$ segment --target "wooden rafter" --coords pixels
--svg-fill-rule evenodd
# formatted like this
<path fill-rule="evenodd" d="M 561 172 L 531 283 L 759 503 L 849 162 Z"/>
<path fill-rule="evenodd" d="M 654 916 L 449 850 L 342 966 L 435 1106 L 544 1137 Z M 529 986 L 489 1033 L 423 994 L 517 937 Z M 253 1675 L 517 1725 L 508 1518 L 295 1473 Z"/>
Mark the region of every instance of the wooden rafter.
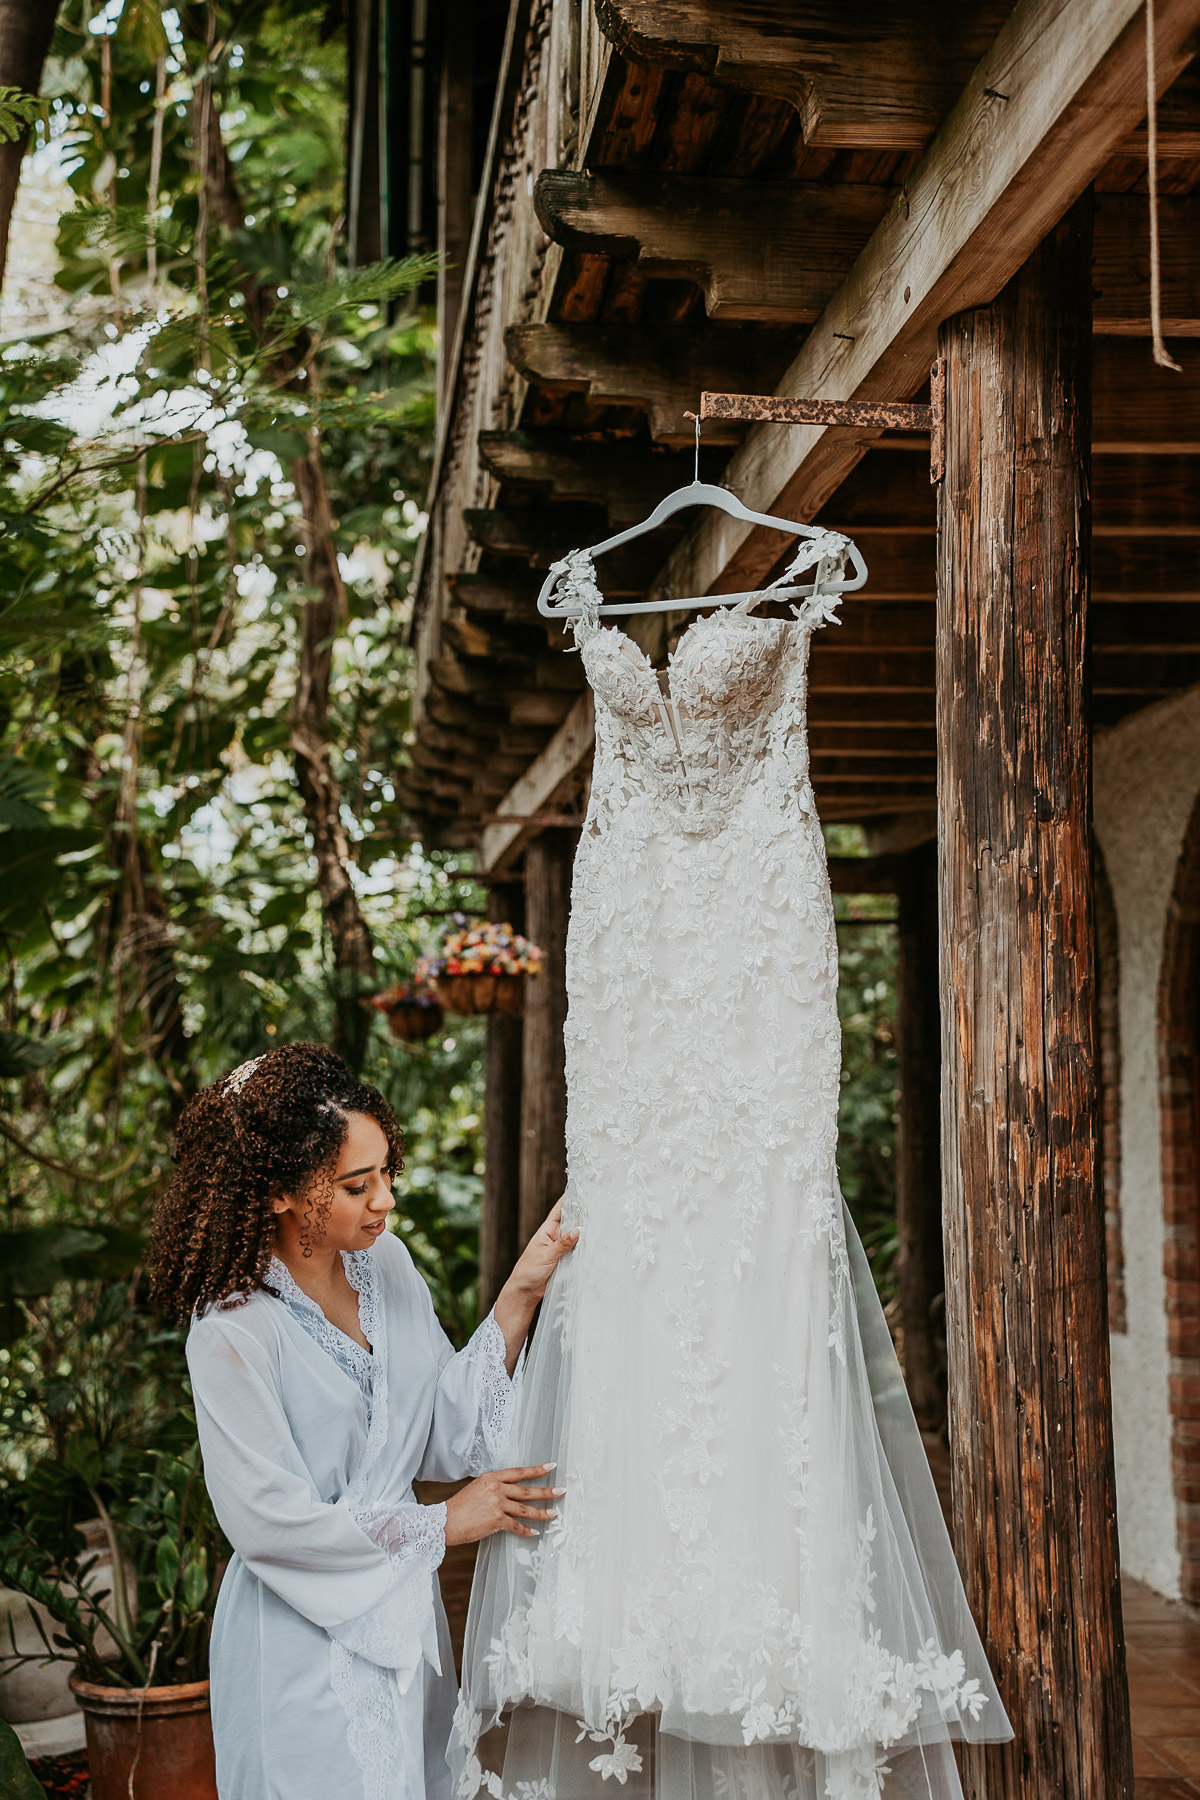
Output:
<path fill-rule="evenodd" d="M 635 260 L 645 276 L 695 280 L 704 290 L 707 314 L 715 319 L 798 325 L 815 321 L 894 199 L 894 191 L 879 185 L 680 176 L 602 169 L 595 171 L 547 170 L 537 179 L 534 196 L 540 222 L 553 241 L 577 249 Z M 1149 335 L 1148 204 L 1145 195 L 1098 195 L 1095 235 L 1093 329 L 1103 335 Z M 1162 315 L 1167 336 L 1200 335 L 1200 203 L 1190 196 L 1166 198 L 1160 204 Z"/>
<path fill-rule="evenodd" d="M 778 393 L 811 397 L 901 399 L 916 393 L 933 359 L 939 319 L 987 300 L 1003 287 L 1144 112 L 1144 27 L 1141 0 L 1019 0 L 951 112 L 778 386 Z M 751 507 L 811 517 L 828 499 L 864 450 L 844 432 L 759 426 L 733 456 L 725 478 Z M 704 519 L 667 562 L 660 585 L 664 594 L 753 586 L 771 566 L 773 551 L 767 535 L 716 517 Z M 1159 87 L 1167 87 L 1191 57 L 1200 16 L 1200 0 L 1159 0 L 1157 22 Z M 1147 440 L 1121 437 L 1122 447 Z"/>
<path fill-rule="evenodd" d="M 709 317 L 783 325 L 815 321 L 893 199 L 884 186 L 652 175 L 620 170 L 581 171 L 547 170 L 539 177 L 533 193 L 539 219 L 548 236 L 564 246 L 636 260 L 646 276 L 690 277 L 703 286 Z"/>
<path fill-rule="evenodd" d="M 585 393 L 593 402 L 634 407 L 649 414 L 652 435 L 657 443 L 680 446 L 690 444 L 694 429 L 683 413 L 694 408 L 701 389 L 707 385 L 741 393 L 767 391 L 786 365 L 794 345 L 794 334 L 783 332 L 560 325 L 534 324 L 512 326 L 505 335 L 509 358 L 525 380 L 551 394 Z M 710 441 L 737 443 L 744 434 L 743 426 L 710 433 Z"/>
<path fill-rule="evenodd" d="M 834 0 L 633 0 L 598 0 L 597 13 L 607 34 L 623 56 L 652 64 L 697 69 L 730 86 L 786 100 L 800 111 L 807 142 L 831 146 L 920 147 L 927 142 L 1004 17 L 1004 0 L 951 8 L 926 0 L 912 0 L 903 7 L 880 0 L 847 6 Z"/>

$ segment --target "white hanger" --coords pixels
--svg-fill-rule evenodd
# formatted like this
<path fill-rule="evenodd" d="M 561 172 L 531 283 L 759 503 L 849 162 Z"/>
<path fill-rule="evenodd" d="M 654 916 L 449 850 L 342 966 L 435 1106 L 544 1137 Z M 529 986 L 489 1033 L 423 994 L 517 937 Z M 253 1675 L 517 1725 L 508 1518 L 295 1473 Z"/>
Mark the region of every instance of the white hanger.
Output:
<path fill-rule="evenodd" d="M 845 554 L 855 571 L 853 578 L 831 574 L 823 577 L 821 561 L 813 581 L 786 583 L 786 576 L 765 588 L 739 592 L 622 603 L 604 602 L 597 610 L 604 615 L 623 615 L 717 605 L 726 606 L 757 598 L 788 599 L 823 594 L 830 596 L 863 588 L 868 578 L 867 564 L 857 546 L 842 534 L 751 510 L 729 489 L 699 480 L 700 418 L 695 416 L 696 471 L 692 482 L 668 494 L 645 520 L 605 539 L 586 550 L 571 554 L 594 558 L 651 532 L 680 510 L 697 505 L 711 505 L 737 519 L 810 540 L 827 538 L 845 545 Z M 563 569 L 563 563 L 553 565 L 538 595 L 538 611 L 548 618 L 572 617 L 572 608 L 551 603 Z"/>

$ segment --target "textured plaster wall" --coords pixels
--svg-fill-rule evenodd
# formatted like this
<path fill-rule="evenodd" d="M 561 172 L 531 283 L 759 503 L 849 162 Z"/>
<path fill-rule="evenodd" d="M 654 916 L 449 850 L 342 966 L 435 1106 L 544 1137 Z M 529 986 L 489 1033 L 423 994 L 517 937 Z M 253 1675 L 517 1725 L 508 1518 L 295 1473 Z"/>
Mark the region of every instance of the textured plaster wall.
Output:
<path fill-rule="evenodd" d="M 1121 1211 L 1129 1330 L 1111 1338 L 1119 1533 L 1123 1567 L 1170 1597 L 1180 1592 L 1171 1473 L 1158 1096 L 1157 1001 L 1166 914 L 1183 839 L 1200 787 L 1200 689 L 1182 696 L 1141 712 L 1096 737 L 1094 756 L 1094 827 L 1104 855 L 1117 913 L 1120 963 L 1121 1105 Z"/>

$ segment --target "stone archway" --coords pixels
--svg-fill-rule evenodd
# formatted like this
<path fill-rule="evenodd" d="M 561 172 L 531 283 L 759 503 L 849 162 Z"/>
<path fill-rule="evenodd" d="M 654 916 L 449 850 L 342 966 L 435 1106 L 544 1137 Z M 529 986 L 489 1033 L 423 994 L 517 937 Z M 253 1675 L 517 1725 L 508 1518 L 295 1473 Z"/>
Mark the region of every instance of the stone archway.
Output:
<path fill-rule="evenodd" d="M 1170 1369 L 1170 1409 L 1172 1429 L 1172 1472 L 1175 1497 L 1182 1598 L 1200 1603 L 1200 801 L 1196 802 L 1186 833 L 1167 915 L 1158 995 L 1159 1093 L 1164 1220 L 1164 1264 Z"/>

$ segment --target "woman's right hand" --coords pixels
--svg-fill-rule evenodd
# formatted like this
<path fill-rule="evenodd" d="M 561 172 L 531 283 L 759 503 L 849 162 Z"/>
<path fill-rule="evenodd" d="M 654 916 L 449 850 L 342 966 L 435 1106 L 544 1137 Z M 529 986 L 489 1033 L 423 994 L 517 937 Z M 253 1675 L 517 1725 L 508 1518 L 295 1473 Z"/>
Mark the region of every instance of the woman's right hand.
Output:
<path fill-rule="evenodd" d="M 545 1464 L 524 1468 L 513 1468 L 485 1473 L 469 1483 L 447 1501 L 445 1540 L 447 1546 L 478 1541 L 499 1532 L 530 1536 L 539 1534 L 523 1520 L 555 1518 L 557 1510 L 541 1508 L 529 1503 L 557 1500 L 566 1492 L 564 1488 L 530 1487 L 524 1484 L 550 1473 L 555 1465 Z"/>

